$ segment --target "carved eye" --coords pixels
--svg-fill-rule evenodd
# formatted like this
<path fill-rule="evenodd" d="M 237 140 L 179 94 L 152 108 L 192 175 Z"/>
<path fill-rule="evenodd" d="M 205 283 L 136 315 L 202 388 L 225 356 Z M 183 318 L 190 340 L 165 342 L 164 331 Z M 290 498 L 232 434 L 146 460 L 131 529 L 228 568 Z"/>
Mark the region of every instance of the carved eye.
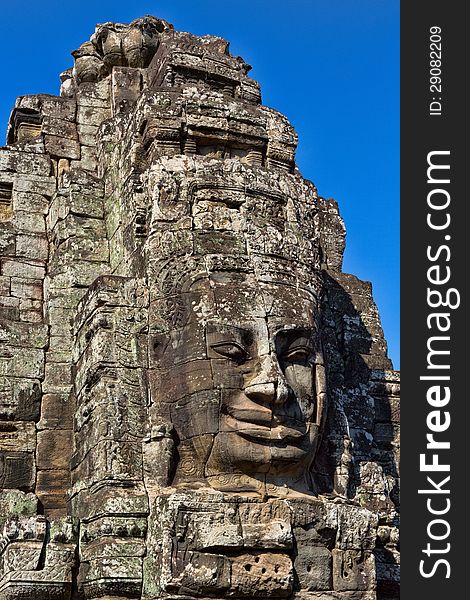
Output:
<path fill-rule="evenodd" d="M 290 350 L 286 353 L 285 358 L 288 362 L 298 364 L 306 365 L 311 357 L 311 349 L 307 347 L 300 346 L 294 348 Z"/>
<path fill-rule="evenodd" d="M 233 342 L 222 342 L 220 343 L 211 345 L 211 347 L 216 353 L 220 355 L 228 358 L 238 363 L 243 362 L 248 359 L 248 353 L 242 346 L 237 343 Z"/>

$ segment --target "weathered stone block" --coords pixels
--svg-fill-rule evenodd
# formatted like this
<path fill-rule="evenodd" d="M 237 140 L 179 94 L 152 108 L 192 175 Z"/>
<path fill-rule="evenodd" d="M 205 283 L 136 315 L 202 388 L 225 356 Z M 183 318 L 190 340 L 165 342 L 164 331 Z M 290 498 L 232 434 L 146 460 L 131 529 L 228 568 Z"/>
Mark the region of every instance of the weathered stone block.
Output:
<path fill-rule="evenodd" d="M 0 451 L 9 452 L 18 452 L 18 451 L 34 453 L 36 448 L 36 429 L 34 423 L 17 421 L 13 422 L 10 421 L 6 422 L 0 422 Z"/>
<path fill-rule="evenodd" d="M 20 211 L 15 210 L 12 220 L 12 224 L 16 227 L 19 232 L 29 234 L 45 234 L 45 221 L 43 215 L 22 210 Z"/>
<path fill-rule="evenodd" d="M 49 251 L 49 244 L 45 235 L 16 235 L 16 253 L 18 257 L 29 258 L 39 260 L 47 260 Z"/>
<path fill-rule="evenodd" d="M 113 78 L 112 87 L 112 102 L 114 115 L 128 111 L 137 101 L 141 93 L 143 85 L 143 80 L 141 71 L 137 69 L 122 67 L 113 69 L 112 78 Z"/>
<path fill-rule="evenodd" d="M 36 380 L 11 378 L 6 375 L 0 378 L 0 419 L 16 421 L 37 421 L 39 416 L 41 397 L 41 391 L 40 382 Z"/>
<path fill-rule="evenodd" d="M 20 316 L 19 314 L 20 321 L 30 323 L 34 323 L 38 324 L 43 323 L 43 309 L 42 302 L 37 300 L 31 299 L 20 299 Z"/>
<path fill-rule="evenodd" d="M 72 384 L 72 366 L 68 363 L 49 363 L 45 365 L 45 369 L 43 385 L 43 389 L 45 393 L 49 393 L 53 392 L 58 388 L 62 388 Z"/>
<path fill-rule="evenodd" d="M 249 504 L 241 504 L 238 510 L 241 523 L 241 528 L 245 547 L 250 548 L 269 549 L 273 550 L 282 548 L 289 549 L 293 547 L 294 539 L 291 524 L 291 513 L 287 506 L 281 501 L 273 499 L 261 507 L 256 507 Z"/>
<path fill-rule="evenodd" d="M 389 421 L 393 423 L 400 424 L 400 400 L 396 397 L 375 397 L 375 420 L 379 422 L 385 422 Z"/>
<path fill-rule="evenodd" d="M 82 238 L 76 239 L 72 237 L 68 239 L 61 245 L 60 258 L 61 263 L 67 265 L 76 261 L 99 262 L 104 263 L 108 261 L 109 257 L 109 248 L 107 240 Z"/>
<path fill-rule="evenodd" d="M 140 558 L 126 557 L 118 559 L 100 559 L 97 561 L 92 561 L 86 571 L 86 575 L 79 580 L 85 591 L 85 595 L 90 598 L 106 597 L 111 598 L 119 598 L 118 594 L 124 594 L 124 597 L 131 598 L 138 598 L 142 584 L 142 562 Z"/>
<path fill-rule="evenodd" d="M 77 116 L 77 123 L 81 124 L 99 126 L 103 121 L 107 119 L 111 116 L 109 108 L 101 107 L 89 106 L 82 104 L 78 107 Z"/>
<path fill-rule="evenodd" d="M 94 240 L 105 239 L 106 235 L 105 231 L 104 222 L 100 219 L 83 217 L 69 213 L 63 220 L 58 222 L 54 231 L 54 235 L 56 243 L 61 243 L 72 237 L 77 238 L 85 238 Z"/>
<path fill-rule="evenodd" d="M 70 362 L 71 355 L 70 351 L 49 351 L 46 356 L 46 361 L 55 364 L 66 363 Z"/>
<path fill-rule="evenodd" d="M 26 299 L 41 300 L 43 299 L 43 280 L 35 280 L 18 277 L 11 277 L 11 295 L 14 297 Z"/>
<path fill-rule="evenodd" d="M 51 198 L 56 190 L 57 182 L 55 177 L 33 175 L 28 173 L 24 175 L 19 175 L 15 177 L 14 186 L 14 192 L 24 192 L 38 194 Z"/>
<path fill-rule="evenodd" d="M 72 192 L 69 201 L 68 209 L 73 213 L 79 216 L 102 219 L 104 215 L 103 208 L 103 199 L 97 196 L 82 194 L 78 192 Z"/>
<path fill-rule="evenodd" d="M 178 553 L 175 558 L 175 569 L 178 574 L 178 578 L 181 582 L 182 592 L 190 593 L 191 595 L 212 594 L 225 594 L 230 588 L 230 577 L 231 573 L 230 562 L 226 557 L 212 554 L 207 554 L 191 553 L 187 557 L 185 553 Z"/>
<path fill-rule="evenodd" d="M 231 561 L 231 587 L 228 595 L 236 597 L 287 598 L 291 594 L 294 580 L 292 562 L 289 556 L 285 554 L 273 554 L 264 552 L 259 554 L 247 554 L 234 557 Z"/>
<path fill-rule="evenodd" d="M 43 133 L 47 134 L 46 139 L 47 140 L 47 136 L 52 135 L 60 138 L 64 138 L 72 140 L 78 140 L 76 124 L 69 120 L 69 121 L 52 116 L 44 116 L 41 126 Z M 47 142 L 46 143 L 46 150 L 47 148 Z M 52 151 L 51 154 L 55 154 Z"/>
<path fill-rule="evenodd" d="M 72 311 L 68 307 L 66 308 L 51 306 L 48 311 L 47 316 L 48 323 L 50 324 L 50 333 L 51 337 L 60 338 L 72 339 Z M 57 350 L 57 347 L 53 348 Z"/>
<path fill-rule="evenodd" d="M 131 488 L 125 489 L 119 486 L 114 485 L 113 482 L 108 482 L 108 484 L 97 488 L 92 492 L 88 490 L 84 490 L 72 498 L 71 502 L 73 512 L 78 518 L 87 522 L 106 516 L 119 517 L 127 518 L 130 514 L 136 517 L 146 517 L 149 513 L 149 498 L 142 488 Z"/>
<path fill-rule="evenodd" d="M 302 590 L 312 591 L 321 590 L 331 590 L 333 586 L 332 577 L 332 557 L 331 552 L 326 548 L 317 546 L 308 546 L 303 543 L 298 543 L 297 548 L 298 553 L 294 561 L 294 567 Z"/>
<path fill-rule="evenodd" d="M 38 430 L 49 429 L 71 429 L 73 422 L 73 410 L 74 406 L 72 398 L 66 395 L 55 393 L 44 394 L 42 398 L 41 409 L 41 418 L 38 424 Z"/>
<path fill-rule="evenodd" d="M 53 135 L 45 135 L 45 146 L 47 152 L 56 157 L 62 157 L 76 160 L 80 159 L 80 146 L 78 141 Z"/>
<path fill-rule="evenodd" d="M 68 600 L 71 593 L 71 569 L 69 565 L 63 566 L 56 566 L 52 569 L 45 569 L 41 571 L 31 571 L 9 572 L 0 583 L 0 594 L 2 594 L 7 598 L 27 598 L 31 596 L 31 590 L 34 589 L 36 596 L 42 600 Z"/>
<path fill-rule="evenodd" d="M 97 170 L 98 162 L 96 154 L 96 150 L 94 146 L 82 146 L 81 149 L 80 161 L 74 166 L 79 166 L 79 168 L 93 172 Z"/>
<path fill-rule="evenodd" d="M 355 550 L 342 550 L 334 549 L 332 553 L 333 557 L 333 588 L 337 591 L 347 591 L 370 590 L 375 589 L 375 561 L 372 553 Z"/>
<path fill-rule="evenodd" d="M 96 135 L 98 130 L 98 126 L 83 124 L 78 124 L 77 128 L 80 142 L 81 145 L 87 146 L 91 146 L 96 147 Z"/>
<path fill-rule="evenodd" d="M 35 478 L 35 469 L 34 454 L 27 452 L 4 452 L 0 451 L 0 489 L 14 489 L 28 492 L 34 490 Z"/>
<path fill-rule="evenodd" d="M 72 452 L 73 436 L 73 432 L 69 430 L 56 429 L 51 430 L 47 429 L 38 433 L 37 444 L 36 464 L 39 470 L 46 469 L 61 469 L 66 470 L 69 468 L 70 458 Z"/>
<path fill-rule="evenodd" d="M 52 96 L 41 96 L 41 111 L 45 117 L 51 116 L 55 118 L 63 119 L 74 123 L 76 114 L 76 101 Z"/>
<path fill-rule="evenodd" d="M 51 470 L 38 470 L 35 492 L 46 510 L 53 509 L 61 509 L 65 515 L 66 503 L 66 493 L 70 485 L 70 473 L 68 469 L 55 469 Z"/>
<path fill-rule="evenodd" d="M 44 217 L 39 216 L 46 214 L 49 206 L 49 199 L 44 195 L 30 191 L 19 191 L 18 189 L 14 191 L 14 199 L 15 213 L 12 218 L 12 222 L 17 224 L 17 228 L 22 228 L 24 223 L 25 230 L 28 230 L 36 232 L 36 228 L 39 228 L 39 221 L 35 220 L 36 218 L 44 221 Z M 34 221 L 29 221 L 24 213 L 34 214 L 38 217 L 34 217 Z M 37 232 L 41 234 L 43 230 Z M 53 191 L 51 191 L 52 196 Z"/>
<path fill-rule="evenodd" d="M 394 426 L 391 422 L 387 423 L 376 423 L 374 427 L 374 438 L 380 443 L 387 445 L 394 441 L 396 437 L 395 433 Z"/>
<path fill-rule="evenodd" d="M 49 348 L 51 352 L 66 352 L 70 357 L 72 352 L 73 346 L 73 338 L 69 334 L 68 330 L 65 331 L 60 328 L 54 328 L 55 335 L 50 335 L 50 341 Z"/>
<path fill-rule="evenodd" d="M 26 311 L 39 311 L 42 315 L 43 305 L 42 301 L 34 299 L 28 298 L 19 298 L 20 315 L 21 318 L 21 312 Z"/>
<path fill-rule="evenodd" d="M 104 101 L 109 102 L 110 94 L 111 93 L 110 86 L 111 81 L 107 78 L 103 79 L 104 80 L 93 82 L 83 82 L 80 87 L 80 97 L 82 102 L 86 103 L 83 99 L 84 96 L 91 98 L 95 98 Z"/>
<path fill-rule="evenodd" d="M 0 170 L 11 171 L 28 174 L 28 176 L 32 175 L 48 177 L 51 172 L 51 165 L 49 156 L 44 156 L 34 153 L 20 152 L 13 150 L 2 149 L 0 153 Z M 15 184 L 15 189 L 18 189 Z"/>
<path fill-rule="evenodd" d="M 45 274 L 45 268 L 43 264 L 37 263 L 32 260 L 18 261 L 6 258 L 1 260 L 1 272 L 4 276 L 28 278 L 29 279 L 43 279 Z"/>
<path fill-rule="evenodd" d="M 0 359 L 0 376 L 4 376 L 14 374 L 15 377 L 23 378 L 22 377 L 35 379 L 43 377 L 44 371 L 44 352 L 39 349 L 8 346 L 2 352 Z"/>

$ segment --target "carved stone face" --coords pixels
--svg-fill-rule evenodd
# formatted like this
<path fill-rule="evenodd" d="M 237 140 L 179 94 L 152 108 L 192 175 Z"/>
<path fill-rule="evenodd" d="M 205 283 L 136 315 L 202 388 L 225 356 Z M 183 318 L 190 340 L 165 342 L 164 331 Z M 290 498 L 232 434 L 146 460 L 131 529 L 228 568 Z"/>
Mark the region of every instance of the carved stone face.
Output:
<path fill-rule="evenodd" d="M 179 439 L 179 462 L 176 479 L 179 484 L 192 479 L 205 479 L 213 488 L 229 491 L 256 491 L 261 493 L 272 488 L 284 487 L 306 491 L 310 488 L 308 472 L 316 451 L 323 403 L 318 394 L 319 370 L 323 369 L 317 342 L 315 299 L 310 292 L 285 285 L 255 282 L 253 275 L 235 273 L 220 273 L 194 283 L 181 297 L 187 317 L 184 326 L 171 332 L 161 355 L 160 363 L 168 368 L 168 377 L 173 380 L 165 385 L 165 375 L 161 374 L 158 396 L 169 403 L 169 413 Z"/>

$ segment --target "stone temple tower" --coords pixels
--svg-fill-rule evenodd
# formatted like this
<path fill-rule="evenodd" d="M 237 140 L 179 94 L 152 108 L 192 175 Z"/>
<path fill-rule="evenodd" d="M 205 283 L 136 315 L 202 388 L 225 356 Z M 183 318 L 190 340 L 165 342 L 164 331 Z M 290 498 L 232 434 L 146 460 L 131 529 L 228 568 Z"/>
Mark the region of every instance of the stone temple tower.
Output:
<path fill-rule="evenodd" d="M 73 52 L 74 67 L 61 75 L 61 96 L 37 95 L 19 97 L 11 114 L 6 146 L 0 148 L 0 599 L 43 600 L 265 598 L 308 600 L 366 600 L 398 598 L 398 374 L 392 370 L 370 284 L 341 271 L 345 230 L 335 201 L 321 197 L 295 166 L 296 134 L 284 115 L 262 105 L 259 85 L 248 76 L 249 64 L 229 54 L 226 40 L 175 31 L 169 23 L 148 15 L 129 24 L 100 24 L 89 41 Z"/>

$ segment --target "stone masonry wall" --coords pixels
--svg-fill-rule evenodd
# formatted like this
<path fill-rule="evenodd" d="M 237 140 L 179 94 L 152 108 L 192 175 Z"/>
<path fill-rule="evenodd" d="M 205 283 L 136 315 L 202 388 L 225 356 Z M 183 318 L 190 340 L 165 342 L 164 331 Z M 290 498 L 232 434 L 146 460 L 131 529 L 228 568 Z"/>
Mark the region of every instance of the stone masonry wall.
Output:
<path fill-rule="evenodd" d="M 15 599 L 296 598 L 300 600 L 365 600 L 398 598 L 399 545 L 398 536 L 399 376 L 392 368 L 370 284 L 341 271 L 345 232 L 336 201 L 321 197 L 295 166 L 296 133 L 284 115 L 262 105 L 259 84 L 247 76 L 251 66 L 229 54 L 225 39 L 175 31 L 168 22 L 148 16 L 128 24 L 100 24 L 89 41 L 73 52 L 74 67 L 61 74 L 61 96 L 35 95 L 19 97 L 11 114 L 6 145 L 0 150 L 0 599 Z M 308 380 L 307 363 L 313 371 L 317 417 L 291 417 L 288 406 L 279 413 L 296 437 L 312 431 L 316 438 L 301 470 L 295 467 L 296 458 L 275 459 L 291 441 L 242 442 L 226 423 L 224 397 L 249 390 L 238 344 L 211 344 L 210 311 L 225 326 L 240 328 L 248 317 L 262 327 L 279 326 L 297 322 L 305 310 L 314 334 L 312 355 L 293 349 L 294 365 L 283 366 L 280 355 L 273 395 L 286 378 L 292 399 Z M 227 356 L 235 351 L 241 375 L 233 375 Z M 266 386 L 254 402 L 266 409 Z M 236 464 L 229 448 L 248 457 Z M 292 458 L 305 451 L 293 444 Z M 258 306 L 271 306 L 261 317 Z"/>

